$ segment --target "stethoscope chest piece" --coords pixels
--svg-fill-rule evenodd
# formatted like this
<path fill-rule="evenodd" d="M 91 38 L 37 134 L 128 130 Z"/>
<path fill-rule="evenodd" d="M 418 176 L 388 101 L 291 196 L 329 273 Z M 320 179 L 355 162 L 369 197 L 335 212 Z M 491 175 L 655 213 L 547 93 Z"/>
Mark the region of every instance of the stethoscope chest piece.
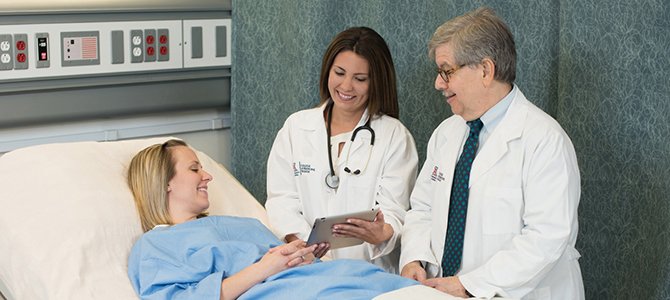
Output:
<path fill-rule="evenodd" d="M 329 173 L 325 178 L 325 182 L 328 187 L 332 189 L 337 189 L 339 185 L 340 179 L 339 181 L 339 176 L 335 175 Z"/>
<path fill-rule="evenodd" d="M 337 189 L 339 185 L 339 176 L 335 172 L 331 150 L 332 147 L 330 137 L 331 139 L 331 133 L 332 111 L 334 103 L 332 101 L 327 104 L 328 105 L 326 109 L 328 110 L 326 132 L 327 130 L 327 142 L 328 156 L 330 171 L 325 178 L 325 182 L 328 187 L 332 189 Z M 362 169 L 357 169 L 353 170 L 348 167 L 349 157 L 351 146 L 348 147 L 346 158 L 344 172 L 354 175 L 359 175 L 366 169 L 370 159 L 375 138 L 375 132 L 370 126 L 371 117 L 368 117 L 368 119 L 364 125 L 356 128 L 353 132 L 351 139 L 351 143 L 352 145 L 358 132 L 362 130 L 366 130 L 370 132 L 371 137 L 370 144 L 370 148 L 368 152 L 368 158 L 365 165 Z"/>

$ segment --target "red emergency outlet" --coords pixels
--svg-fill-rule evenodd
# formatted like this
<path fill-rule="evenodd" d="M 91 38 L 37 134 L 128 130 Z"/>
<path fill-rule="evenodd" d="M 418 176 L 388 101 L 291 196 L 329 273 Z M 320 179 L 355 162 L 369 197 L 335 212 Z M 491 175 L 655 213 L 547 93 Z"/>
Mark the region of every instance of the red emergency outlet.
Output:
<path fill-rule="evenodd" d="M 16 58 L 19 63 L 24 63 L 26 60 L 26 55 L 23 53 L 19 53 Z"/>
<path fill-rule="evenodd" d="M 17 50 L 22 51 L 26 49 L 26 45 L 25 41 L 17 41 L 16 46 Z"/>

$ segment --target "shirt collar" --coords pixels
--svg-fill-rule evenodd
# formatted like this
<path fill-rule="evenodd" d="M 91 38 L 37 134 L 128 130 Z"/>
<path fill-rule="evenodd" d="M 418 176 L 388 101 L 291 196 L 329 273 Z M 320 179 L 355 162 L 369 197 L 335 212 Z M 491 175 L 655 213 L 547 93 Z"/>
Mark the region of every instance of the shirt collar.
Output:
<path fill-rule="evenodd" d="M 500 122 L 507 111 L 512 101 L 518 92 L 518 88 L 515 83 L 512 90 L 499 102 L 480 117 L 481 120 L 484 124 L 484 128 L 487 132 L 491 133 Z"/>

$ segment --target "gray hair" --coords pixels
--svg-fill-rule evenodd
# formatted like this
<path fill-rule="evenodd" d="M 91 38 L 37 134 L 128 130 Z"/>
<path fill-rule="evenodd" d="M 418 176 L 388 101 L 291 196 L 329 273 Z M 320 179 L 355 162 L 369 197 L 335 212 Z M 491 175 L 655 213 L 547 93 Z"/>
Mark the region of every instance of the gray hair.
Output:
<path fill-rule="evenodd" d="M 443 44 L 450 43 L 454 53 L 454 57 L 456 65 L 471 65 L 480 63 L 483 59 L 488 58 L 492 60 L 496 67 L 495 80 L 513 84 L 516 74 L 516 54 L 514 38 L 509 28 L 502 19 L 498 17 L 492 9 L 487 7 L 482 7 L 447 21 L 436 29 L 429 43 L 429 56 L 435 60 L 435 49 Z"/>

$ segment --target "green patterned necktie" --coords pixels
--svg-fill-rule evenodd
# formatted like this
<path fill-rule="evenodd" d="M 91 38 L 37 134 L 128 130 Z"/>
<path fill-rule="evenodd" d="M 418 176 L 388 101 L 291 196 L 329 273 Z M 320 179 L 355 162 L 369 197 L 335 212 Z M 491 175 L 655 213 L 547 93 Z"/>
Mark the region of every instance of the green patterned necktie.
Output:
<path fill-rule="evenodd" d="M 462 258 L 464 234 L 468 203 L 469 189 L 469 181 L 470 171 L 478 148 L 479 134 L 483 126 L 483 122 L 479 119 L 467 122 L 470 128 L 470 132 L 456 166 L 453 177 L 448 217 L 447 231 L 446 235 L 444 251 L 442 259 L 442 263 L 443 277 L 452 276 L 456 274 L 460 268 Z"/>

